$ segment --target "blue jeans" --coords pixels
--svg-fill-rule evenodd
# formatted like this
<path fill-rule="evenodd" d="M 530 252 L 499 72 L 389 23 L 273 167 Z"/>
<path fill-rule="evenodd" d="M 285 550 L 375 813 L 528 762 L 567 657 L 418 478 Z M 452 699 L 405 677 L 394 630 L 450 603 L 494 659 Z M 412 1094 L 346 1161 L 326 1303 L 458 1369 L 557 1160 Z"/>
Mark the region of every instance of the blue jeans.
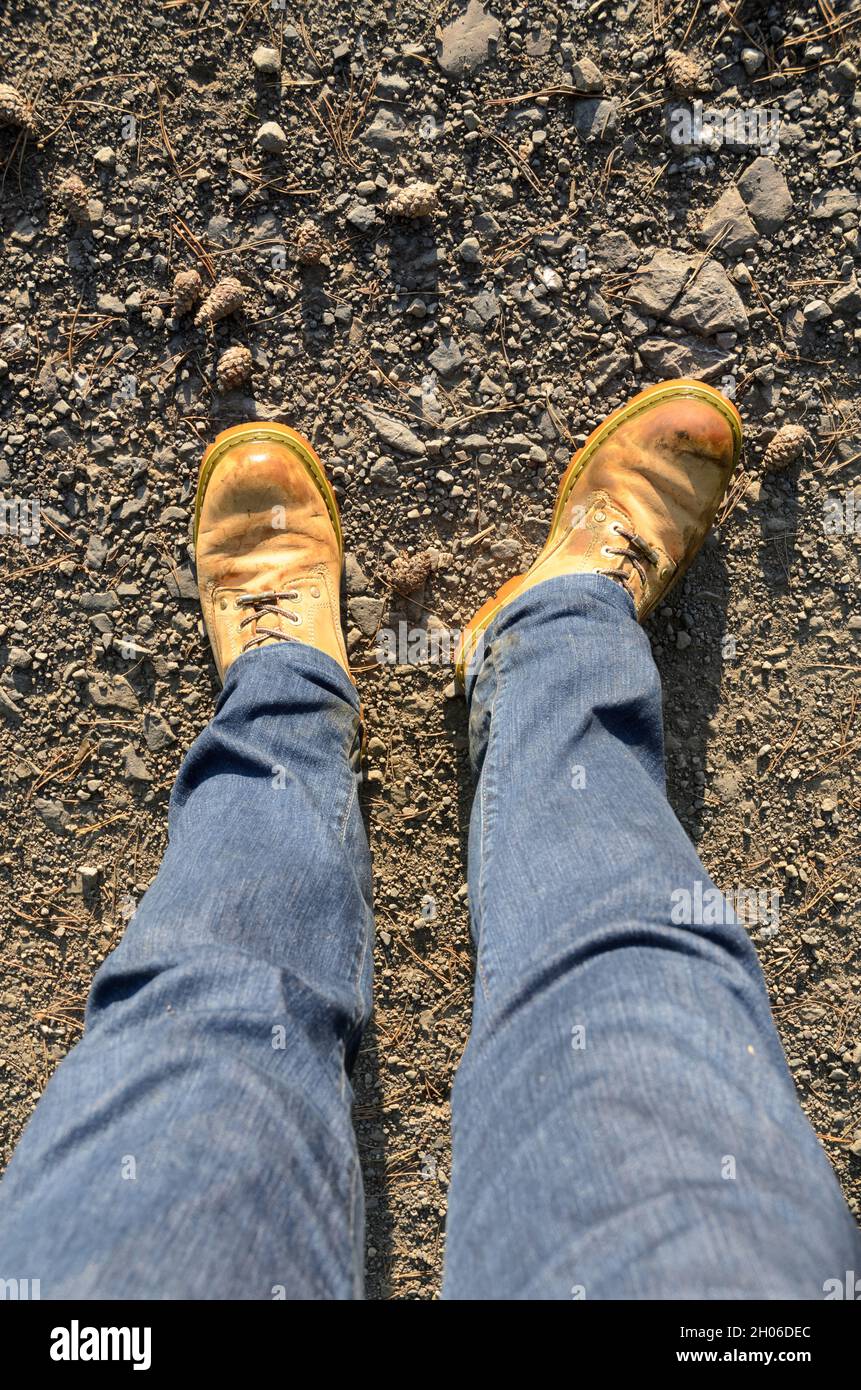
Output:
<path fill-rule="evenodd" d="M 823 1298 L 823 1283 L 861 1265 L 861 1242 L 828 1163 L 795 1098 L 752 944 L 728 910 L 714 924 L 697 923 L 695 904 L 712 886 L 665 798 L 659 676 L 625 590 L 601 576 L 548 580 L 511 603 L 489 629 L 482 659 L 468 679 L 471 751 L 478 781 L 470 833 L 470 898 L 478 961 L 472 1034 L 454 1086 L 452 1166 L 444 1295 L 454 1299 Z M 240 657 L 230 670 L 213 720 L 185 758 L 171 801 L 169 847 L 157 878 L 91 988 L 84 1037 L 53 1077 L 10 1163 L 0 1199 L 0 1278 L 40 1278 L 43 1298 L 348 1298 L 362 1296 L 363 1193 L 351 1120 L 349 1070 L 371 1007 L 371 866 L 351 760 L 359 721 L 356 693 L 335 662 L 308 646 L 281 643 Z"/>

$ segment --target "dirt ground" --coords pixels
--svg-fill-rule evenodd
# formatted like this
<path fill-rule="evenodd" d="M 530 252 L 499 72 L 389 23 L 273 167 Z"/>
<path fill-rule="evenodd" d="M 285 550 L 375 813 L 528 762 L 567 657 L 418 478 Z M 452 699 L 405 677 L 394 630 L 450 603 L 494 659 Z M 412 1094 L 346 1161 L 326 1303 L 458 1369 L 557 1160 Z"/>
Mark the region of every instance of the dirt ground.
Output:
<path fill-rule="evenodd" d="M 559 472 L 589 429 L 641 386 L 670 375 L 702 375 L 736 398 L 748 437 L 742 471 L 697 565 L 648 625 L 664 683 L 670 800 L 719 886 L 757 895 L 749 919 L 799 1094 L 856 1214 L 861 1214 L 861 963 L 858 930 L 861 705 L 859 309 L 861 96 L 857 92 L 861 11 L 857 5 L 648 0 L 511 4 L 257 3 L 10 3 L 0 14 L 0 75 L 33 109 L 0 97 L 0 492 L 7 499 L 0 562 L 0 1158 L 6 1161 L 52 1070 L 80 1034 L 87 985 L 155 873 L 164 844 L 167 798 L 182 755 L 211 713 L 218 686 L 196 606 L 191 526 L 197 463 L 214 431 L 250 416 L 287 420 L 313 439 L 336 484 L 347 538 L 346 623 L 370 733 L 365 788 L 378 911 L 376 1014 L 358 1062 L 356 1120 L 367 1175 L 369 1297 L 427 1299 L 438 1293 L 446 1214 L 449 1089 L 470 1026 L 471 964 L 465 883 L 470 788 L 464 712 L 446 662 L 379 664 L 379 642 L 400 625 L 419 638 L 458 628 L 496 585 L 532 558 L 546 532 Z M 209 328 L 174 310 L 173 276 L 194 268 L 205 287 L 233 275 L 245 289 L 242 306 Z M 218 383 L 218 357 L 237 344 L 251 350 L 251 380 Z M 399 216 L 396 190 L 430 183 L 430 216 Z M 394 587 L 388 566 L 400 551 L 418 558 L 420 588 Z M 807 430 L 798 451 L 764 453 L 783 425 Z M 722 113 L 719 141 L 696 127 L 708 110 Z M 757 118 L 744 131 L 723 119 L 739 110 Z"/>

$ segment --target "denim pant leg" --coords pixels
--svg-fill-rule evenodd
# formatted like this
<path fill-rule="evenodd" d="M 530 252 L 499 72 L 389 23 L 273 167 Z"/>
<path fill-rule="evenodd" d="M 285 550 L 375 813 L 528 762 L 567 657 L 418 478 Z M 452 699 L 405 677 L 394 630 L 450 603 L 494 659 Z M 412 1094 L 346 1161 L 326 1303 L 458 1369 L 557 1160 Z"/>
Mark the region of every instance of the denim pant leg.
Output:
<path fill-rule="evenodd" d="M 602 576 L 570 576 L 543 583 L 511 603 L 495 621 L 468 684 L 471 748 L 478 780 L 470 834 L 470 899 L 478 963 L 472 1035 L 456 1080 L 453 1099 L 453 1160 L 444 1297 L 489 1299 L 591 1299 L 823 1298 L 823 1281 L 861 1267 L 861 1241 L 825 1156 L 800 1108 L 771 1018 L 761 970 L 746 931 L 727 910 L 714 925 L 696 925 L 696 912 L 679 923 L 675 904 L 713 887 L 665 797 L 659 676 L 625 590 Z"/>
<path fill-rule="evenodd" d="M 369 855 L 350 758 L 359 721 L 356 692 L 335 661 L 308 646 L 281 643 L 240 657 L 229 671 L 214 719 L 186 756 L 171 800 L 169 848 L 120 945 L 97 972 L 89 999 L 84 1037 L 54 1075 L 19 1144 L 0 1189 L 0 1277 L 40 1278 L 42 1298 L 352 1298 L 362 1293 L 363 1197 L 351 1117 L 348 1073 L 370 1006 L 372 917 Z"/>

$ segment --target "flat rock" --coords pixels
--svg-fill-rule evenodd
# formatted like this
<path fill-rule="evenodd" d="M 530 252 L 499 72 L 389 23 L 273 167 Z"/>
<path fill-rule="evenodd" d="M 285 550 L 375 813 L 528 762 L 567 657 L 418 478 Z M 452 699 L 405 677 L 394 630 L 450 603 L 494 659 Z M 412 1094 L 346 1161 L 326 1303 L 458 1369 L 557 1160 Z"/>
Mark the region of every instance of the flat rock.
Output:
<path fill-rule="evenodd" d="M 361 202 L 356 202 L 345 215 L 348 223 L 361 233 L 366 233 L 372 230 L 377 222 L 377 213 L 373 207 Z"/>
<path fill-rule="evenodd" d="M 23 717 L 22 712 L 15 700 L 4 690 L 0 686 L 0 715 L 13 725 L 19 724 Z"/>
<path fill-rule="evenodd" d="M 815 193 L 812 197 L 810 203 L 810 216 L 814 219 L 829 219 L 850 212 L 856 211 L 858 207 L 858 197 L 847 188 L 837 188 Z"/>
<path fill-rule="evenodd" d="M 175 597 L 191 600 L 198 600 L 198 589 L 195 577 L 190 567 L 186 565 L 178 567 L 175 566 L 169 570 L 165 578 L 166 586 L 171 594 Z"/>
<path fill-rule="evenodd" d="M 366 410 L 364 413 L 370 424 L 380 439 L 391 448 L 406 455 L 414 457 L 424 457 L 427 452 L 426 444 L 403 422 L 375 411 Z"/>
<path fill-rule="evenodd" d="M 144 715 L 143 724 L 143 734 L 148 749 L 152 752 L 159 752 L 171 745 L 176 741 L 175 735 L 170 725 L 159 713 L 149 712 Z"/>
<path fill-rule="evenodd" d="M 472 71 L 488 60 L 491 45 L 497 43 L 501 30 L 500 22 L 488 14 L 479 0 L 469 0 L 466 11 L 445 28 L 437 30 L 438 49 L 437 60 L 442 71 L 452 77 L 459 77 Z"/>
<path fill-rule="evenodd" d="M 615 98 L 590 98 L 575 101 L 573 115 L 574 125 L 578 133 L 584 141 L 609 140 L 616 134 L 618 122 L 619 100 Z"/>
<path fill-rule="evenodd" d="M 668 378 L 694 378 L 708 381 L 717 378 L 730 371 L 732 363 L 731 356 L 695 338 L 686 338 L 681 340 L 650 337 L 637 343 L 637 350 L 644 364 L 656 381 Z"/>
<path fill-rule="evenodd" d="M 63 832 L 68 820 L 68 815 L 62 802 L 58 800 L 36 797 L 33 802 L 33 806 L 36 812 L 48 827 L 58 833 Z"/>
<path fill-rule="evenodd" d="M 831 295 L 828 302 L 831 309 L 834 313 L 842 315 L 861 315 L 861 290 L 856 279 L 853 277 L 852 281 Z"/>
<path fill-rule="evenodd" d="M 704 245 L 710 245 L 718 239 L 716 249 L 730 256 L 738 256 L 757 244 L 759 235 L 748 213 L 744 202 L 737 188 L 733 186 L 724 192 L 710 211 L 705 214 L 696 237 Z"/>
<path fill-rule="evenodd" d="M 491 290 L 482 290 L 468 302 L 464 314 L 464 321 L 467 328 L 471 331 L 483 331 L 486 327 L 497 319 L 500 311 L 500 305 L 498 297 Z"/>
<path fill-rule="evenodd" d="M 659 250 L 653 255 L 628 292 L 627 301 L 654 317 L 707 336 L 724 331 L 746 332 L 749 326 L 744 305 L 722 266 L 710 258 L 690 257 L 668 250 Z"/>
<path fill-rule="evenodd" d="M 377 633 L 382 620 L 384 605 L 382 600 L 367 596 L 358 596 L 348 599 L 348 611 L 350 619 L 355 623 L 365 637 L 373 637 Z"/>
<path fill-rule="evenodd" d="M 144 762 L 135 749 L 133 745 L 129 744 L 122 750 L 124 761 L 124 776 L 128 781 L 148 782 L 152 781 L 152 775 Z"/>
<path fill-rule="evenodd" d="M 461 369 L 463 361 L 463 354 L 459 346 L 453 340 L 441 344 L 428 356 L 428 362 L 431 368 L 444 378 L 452 376 Z"/>
<path fill-rule="evenodd" d="M 638 261 L 641 254 L 634 242 L 626 233 L 620 230 L 613 230 L 604 234 L 596 241 L 592 254 L 599 265 L 610 270 L 619 271 Z"/>
<path fill-rule="evenodd" d="M 404 121 L 396 110 L 382 105 L 377 111 L 371 124 L 362 136 L 364 142 L 379 150 L 392 151 L 408 137 Z"/>
<path fill-rule="evenodd" d="M 78 601 L 80 608 L 86 613 L 108 613 L 121 606 L 117 591 L 109 590 L 100 592 L 88 592 L 81 595 Z"/>
<path fill-rule="evenodd" d="M 90 699 L 95 706 L 101 708 L 115 708 L 136 714 L 140 708 L 136 694 L 128 682 L 122 676 L 115 676 L 112 680 L 105 678 L 97 678 L 90 681 L 87 688 Z"/>
<path fill-rule="evenodd" d="M 348 551 L 345 555 L 344 565 L 345 585 L 347 594 L 352 596 L 365 594 L 368 587 L 368 580 L 358 560 L 353 552 Z"/>
<path fill-rule="evenodd" d="M 774 233 L 783 225 L 792 210 L 793 200 L 786 180 L 774 161 L 764 156 L 754 160 L 739 178 L 737 188 L 759 230 L 766 234 Z"/>
<path fill-rule="evenodd" d="M 100 313 L 111 316 L 116 316 L 121 317 L 125 315 L 125 307 L 123 303 L 117 296 L 107 293 L 102 293 L 97 296 L 97 308 Z"/>

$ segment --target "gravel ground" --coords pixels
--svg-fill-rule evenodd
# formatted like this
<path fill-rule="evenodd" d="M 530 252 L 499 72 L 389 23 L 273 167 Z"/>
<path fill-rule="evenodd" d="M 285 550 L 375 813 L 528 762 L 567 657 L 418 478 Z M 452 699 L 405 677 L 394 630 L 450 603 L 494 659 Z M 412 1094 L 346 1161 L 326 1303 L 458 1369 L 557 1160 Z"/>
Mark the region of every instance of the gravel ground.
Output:
<path fill-rule="evenodd" d="M 0 553 L 0 1154 L 6 1160 L 51 1071 L 79 1035 L 88 983 L 154 874 L 164 845 L 167 797 L 182 754 L 211 713 L 217 686 L 197 607 L 191 534 L 193 492 L 201 450 L 217 429 L 251 416 L 288 420 L 314 440 L 338 489 L 346 531 L 346 622 L 370 732 L 365 789 L 378 901 L 377 1011 L 357 1067 L 357 1123 L 368 1182 L 370 1297 L 432 1299 L 438 1290 L 446 1210 L 449 1089 L 469 1025 L 471 962 L 465 892 L 469 784 L 464 713 L 445 661 L 377 660 L 401 622 L 420 644 L 458 627 L 499 582 L 531 559 L 545 535 L 560 469 L 584 434 L 639 387 L 666 376 L 698 374 L 735 396 L 748 432 L 744 468 L 698 564 L 649 625 L 665 688 L 670 799 L 720 887 L 759 894 L 748 914 L 799 1093 L 856 1214 L 861 1213 L 861 1044 L 858 934 L 861 617 L 859 586 L 859 202 L 859 7 L 644 1 L 444 5 L 102 3 L 11 4 L 0 23 L 0 95 L 0 491 L 7 499 Z M 216 300 L 225 316 L 195 326 L 195 275 L 175 300 L 174 277 L 193 270 Z"/>

